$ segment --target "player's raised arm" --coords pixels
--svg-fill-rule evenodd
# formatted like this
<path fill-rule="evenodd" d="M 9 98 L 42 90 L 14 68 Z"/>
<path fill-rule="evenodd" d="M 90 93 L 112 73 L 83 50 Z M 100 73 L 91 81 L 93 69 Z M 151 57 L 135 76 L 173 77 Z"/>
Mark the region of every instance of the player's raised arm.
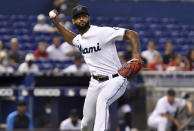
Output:
<path fill-rule="evenodd" d="M 70 44 L 72 45 L 72 42 L 73 38 L 77 35 L 75 33 L 71 32 L 66 29 L 60 24 L 59 23 L 57 18 L 58 14 L 59 13 L 55 10 L 53 10 L 49 12 L 49 16 L 52 22 L 56 27 L 64 39 L 66 41 Z"/>
<path fill-rule="evenodd" d="M 139 36 L 137 32 L 130 30 L 126 30 L 125 33 L 124 38 L 122 39 L 126 40 L 130 40 L 131 43 L 133 47 L 133 57 L 136 58 L 140 58 L 140 53 L 139 40 Z"/>

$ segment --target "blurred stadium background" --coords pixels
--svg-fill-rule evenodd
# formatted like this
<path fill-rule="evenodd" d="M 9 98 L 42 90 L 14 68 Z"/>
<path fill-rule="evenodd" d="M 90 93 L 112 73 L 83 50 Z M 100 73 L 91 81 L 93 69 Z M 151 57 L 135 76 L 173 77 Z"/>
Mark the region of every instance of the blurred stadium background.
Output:
<path fill-rule="evenodd" d="M 71 22 L 71 9 L 78 4 L 82 4 L 88 7 L 91 18 L 91 24 L 102 26 L 116 26 L 130 29 L 138 32 L 140 36 L 141 51 L 147 50 L 147 45 L 150 40 L 154 41 L 156 45 L 156 50 L 163 54 L 165 51 L 165 45 L 167 41 L 171 41 L 174 46 L 174 53 L 182 55 L 181 62 L 186 65 L 185 61 L 189 50 L 194 49 L 194 19 L 193 15 L 194 9 L 194 0 L 86 0 L 82 1 L 72 0 L 64 0 L 62 6 L 52 4 L 57 1 L 51 0 L 0 0 L 0 37 L 6 49 L 3 49 L 8 55 L 11 49 L 9 41 L 13 38 L 18 38 L 19 50 L 25 54 L 33 53 L 38 47 L 39 42 L 44 41 L 48 46 L 52 44 L 54 36 L 59 36 L 62 44 L 64 41 L 57 32 L 39 32 L 33 31 L 33 27 L 37 24 L 37 16 L 40 14 L 46 14 L 46 23 L 52 26 L 51 22 L 48 17 L 48 13 L 51 9 L 56 8 L 65 13 L 67 21 Z M 9 72 L 3 69 L 0 74 L 0 130 L 5 130 L 7 115 L 15 110 L 17 101 L 21 99 L 27 101 L 27 110 L 32 116 L 34 123 L 35 130 L 57 130 L 62 120 L 66 119 L 69 115 L 70 111 L 75 108 L 78 110 L 80 119 L 82 116 L 82 108 L 90 77 L 89 73 L 68 73 L 61 71 L 73 63 L 73 59 L 63 60 L 55 60 L 47 58 L 45 59 L 35 59 L 35 64 L 39 67 L 39 72 L 19 72 L 18 69 L 21 63 L 10 63 L 9 66 L 14 70 Z M 143 71 L 136 77 L 132 80 L 126 93 L 127 103 L 132 109 L 132 123 L 133 127 L 141 131 L 147 130 L 147 126 L 146 121 L 149 114 L 153 109 L 158 98 L 165 95 L 165 91 L 170 88 L 176 89 L 178 96 L 183 97 L 188 93 L 191 97 L 189 98 L 193 101 L 194 85 L 194 68 L 193 66 L 194 60 L 191 60 L 192 68 L 187 69 L 186 67 L 178 71 Z M 118 105 L 116 101 L 111 107 L 110 131 L 115 131 L 118 126 L 120 131 L 124 131 L 125 125 L 122 119 L 118 119 L 117 113 Z M 40 125 L 36 125 L 38 117 L 44 110 L 44 104 L 50 104 L 52 112 L 50 113 L 49 126 Z M 117 42 L 117 48 L 119 52 L 126 53 L 126 46 L 129 42 L 125 41 L 123 42 Z M 186 128 L 194 131 L 194 124 L 192 121 Z M 77 32 L 74 26 L 71 27 L 72 31 Z M 1 66 L 4 66 L 2 60 L 1 61 Z M 1 57 L 5 57 L 4 53 Z"/>

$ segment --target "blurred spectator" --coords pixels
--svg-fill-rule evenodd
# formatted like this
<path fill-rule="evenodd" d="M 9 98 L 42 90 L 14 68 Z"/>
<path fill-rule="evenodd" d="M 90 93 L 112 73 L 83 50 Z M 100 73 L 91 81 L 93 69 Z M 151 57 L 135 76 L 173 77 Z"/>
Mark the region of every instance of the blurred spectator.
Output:
<path fill-rule="evenodd" d="M 63 72 L 68 73 L 76 73 L 76 74 L 80 73 L 80 74 L 84 73 L 89 72 L 88 66 L 84 63 L 82 61 L 82 56 L 79 54 L 78 54 L 74 56 L 74 64 L 67 67 L 67 68 L 63 70 Z"/>
<path fill-rule="evenodd" d="M 51 45 L 47 48 L 47 52 L 49 53 L 49 58 L 53 60 L 64 60 L 64 56 L 63 49 L 61 45 L 61 41 L 59 37 L 58 36 L 54 36 L 56 37 L 53 37 L 53 44 Z"/>
<path fill-rule="evenodd" d="M 76 48 L 73 46 L 72 46 L 66 42 L 65 42 L 63 43 L 62 43 L 61 47 L 64 54 L 64 60 L 72 60 L 72 57 L 76 55 L 76 54 L 80 54 L 80 51 Z"/>
<path fill-rule="evenodd" d="M 14 72 L 14 69 L 9 65 L 9 61 L 8 54 L 5 52 L 0 52 L 0 72 L 10 72 L 8 73 Z"/>
<path fill-rule="evenodd" d="M 19 43 L 17 38 L 12 38 L 10 41 L 10 45 L 11 49 L 9 53 L 10 63 L 13 64 L 19 64 L 23 62 L 24 60 L 25 55 L 24 52 L 20 51 L 19 48 Z"/>
<path fill-rule="evenodd" d="M 48 24 L 46 22 L 46 16 L 42 14 L 39 14 L 37 17 L 37 19 L 38 23 L 33 27 L 33 31 L 36 32 L 44 32 L 42 33 L 46 32 L 51 33 L 56 32 L 56 29 Z"/>
<path fill-rule="evenodd" d="M 71 31 L 72 30 L 72 26 L 71 22 L 67 21 L 66 20 L 66 16 L 63 14 L 59 14 L 58 16 L 59 22 L 62 26 L 63 24 L 64 29 L 65 27 L 66 29 Z"/>
<path fill-rule="evenodd" d="M 192 49 L 188 52 L 187 59 L 185 61 L 186 66 L 186 70 L 194 71 L 194 49 Z"/>
<path fill-rule="evenodd" d="M 65 13 L 65 11 L 66 11 L 68 7 L 67 2 L 69 0 L 54 0 L 54 3 L 53 4 L 56 9 L 61 12 Z"/>
<path fill-rule="evenodd" d="M 74 6 L 75 8 L 76 4 L 77 6 L 79 1 L 77 0 L 54 0 L 54 3 L 53 4 L 55 9 L 56 9 L 60 12 L 66 14 L 64 15 L 71 16 L 72 14 L 72 10 Z"/>
<path fill-rule="evenodd" d="M 155 48 L 155 43 L 152 39 L 151 41 L 149 41 L 147 46 L 147 50 L 143 51 L 141 55 L 143 56 L 141 57 L 144 57 L 147 61 L 148 63 L 153 62 L 154 58 L 154 54 L 158 53 L 157 49 L 156 51 Z"/>
<path fill-rule="evenodd" d="M 60 130 L 64 131 L 69 130 L 67 131 L 72 130 L 73 131 L 73 130 L 77 131 L 81 131 L 81 120 L 79 119 L 78 112 L 76 109 L 72 109 L 70 113 L 70 117 L 61 122 L 60 126 Z"/>
<path fill-rule="evenodd" d="M 19 72 L 32 73 L 38 72 L 39 70 L 38 66 L 35 64 L 34 63 L 35 59 L 33 54 L 27 54 L 25 58 L 25 62 L 20 65 L 18 69 Z"/>
<path fill-rule="evenodd" d="M 182 61 L 182 56 L 179 54 L 175 54 L 171 62 L 170 61 L 167 67 L 167 71 L 183 71 L 185 68 L 185 66 L 183 62 Z"/>
<path fill-rule="evenodd" d="M 6 126 L 7 124 L 6 130 L 8 131 L 16 129 L 33 129 L 33 125 L 32 116 L 28 113 L 26 111 L 26 102 L 24 101 L 19 101 L 17 105 L 17 110 L 9 114 L 6 121 Z"/>
<path fill-rule="evenodd" d="M 165 52 L 163 56 L 163 61 L 165 65 L 166 63 L 166 65 L 171 61 L 172 61 L 173 56 L 175 55 L 173 51 L 173 46 L 172 42 L 168 41 L 165 46 Z"/>
<path fill-rule="evenodd" d="M 34 54 L 35 58 L 42 59 L 48 58 L 48 51 L 47 53 L 46 48 L 47 44 L 44 42 L 39 42 L 38 49 L 35 50 Z"/>
<path fill-rule="evenodd" d="M 133 53 L 132 55 L 133 51 L 133 48 L 131 44 L 127 44 L 125 50 L 126 48 L 126 51 L 123 55 L 125 63 L 126 62 L 132 59 L 133 57 Z M 141 58 L 143 62 L 143 67 L 147 67 L 147 60 L 143 57 L 141 57 Z"/>
<path fill-rule="evenodd" d="M 164 71 L 165 70 L 165 66 L 163 62 L 162 63 L 162 59 L 160 53 L 155 53 L 154 56 L 154 61 L 147 64 L 149 65 L 147 67 L 151 69 L 151 70 L 160 71 Z"/>
<path fill-rule="evenodd" d="M 39 116 L 36 118 L 35 124 L 37 128 L 42 128 L 47 129 L 51 127 L 51 122 L 50 124 L 51 120 L 51 115 L 52 111 L 50 103 L 46 103 L 44 106 L 44 111 L 37 115 Z"/>
<path fill-rule="evenodd" d="M 74 51 L 77 50 L 66 42 L 62 44 L 61 45 L 61 41 L 59 37 L 57 36 L 56 35 L 53 39 L 53 44 L 51 45 L 47 48 L 47 52 L 49 53 L 49 58 L 53 60 L 68 60 L 71 58 L 68 56 L 72 56 L 74 55 Z"/>
<path fill-rule="evenodd" d="M 127 61 L 128 61 L 132 59 L 132 52 L 133 48 L 131 44 L 127 44 L 125 49 L 126 51 L 124 54 L 124 60 Z"/>
<path fill-rule="evenodd" d="M 6 50 L 4 42 L 1 40 L 0 41 L 0 54 L 2 52 L 6 52 Z"/>

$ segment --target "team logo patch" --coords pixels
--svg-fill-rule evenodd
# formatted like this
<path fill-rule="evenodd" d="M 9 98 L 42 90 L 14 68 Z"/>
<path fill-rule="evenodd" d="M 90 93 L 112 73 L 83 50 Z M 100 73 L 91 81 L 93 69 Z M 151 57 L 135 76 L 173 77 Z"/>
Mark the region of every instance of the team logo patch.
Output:
<path fill-rule="evenodd" d="M 82 9 L 81 5 L 80 7 L 77 8 L 77 11 L 81 11 Z"/>

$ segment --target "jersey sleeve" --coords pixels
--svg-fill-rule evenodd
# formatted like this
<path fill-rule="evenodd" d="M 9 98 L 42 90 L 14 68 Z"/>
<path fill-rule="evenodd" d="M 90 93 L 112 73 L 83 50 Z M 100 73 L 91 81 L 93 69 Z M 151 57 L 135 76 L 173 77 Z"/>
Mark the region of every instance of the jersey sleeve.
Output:
<path fill-rule="evenodd" d="M 177 103 L 179 108 L 180 107 L 184 107 L 186 104 L 186 100 L 180 98 L 176 98 L 175 100 Z"/>
<path fill-rule="evenodd" d="M 123 39 L 125 32 L 126 29 L 117 27 L 104 27 L 103 32 L 101 32 L 102 36 L 103 43 L 107 43 L 111 41 L 117 41 L 115 40 L 119 41 L 123 40 Z"/>
<path fill-rule="evenodd" d="M 77 36 L 73 38 L 72 43 L 74 46 L 79 48 L 80 44 L 80 38 L 78 34 Z"/>
<path fill-rule="evenodd" d="M 161 100 L 159 100 L 157 104 L 156 111 L 157 109 L 157 113 L 161 115 L 162 114 L 167 113 L 167 111 L 166 104 Z"/>

